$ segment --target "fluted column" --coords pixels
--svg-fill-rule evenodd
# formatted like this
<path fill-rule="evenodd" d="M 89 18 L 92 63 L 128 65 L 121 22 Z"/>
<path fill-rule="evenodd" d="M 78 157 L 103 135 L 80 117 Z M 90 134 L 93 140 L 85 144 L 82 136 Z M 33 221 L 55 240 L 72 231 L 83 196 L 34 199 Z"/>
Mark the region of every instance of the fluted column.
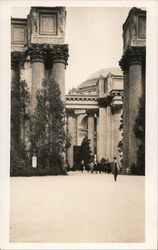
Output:
<path fill-rule="evenodd" d="M 93 155 L 94 153 L 94 137 L 95 129 L 94 118 L 94 114 L 93 110 L 91 113 L 91 110 L 89 110 L 87 111 L 88 117 L 88 139 L 90 139 L 90 148 Z"/>
<path fill-rule="evenodd" d="M 58 83 L 61 93 L 61 98 L 64 102 L 65 100 L 65 69 L 67 64 L 68 56 L 68 45 L 64 44 L 65 45 L 54 45 L 53 50 L 51 52 L 52 61 L 53 65 L 52 73 L 51 75 L 56 82 Z"/>
<path fill-rule="evenodd" d="M 34 46 L 31 54 L 32 64 L 32 79 L 31 96 L 31 102 L 32 112 L 35 108 L 36 104 L 36 95 L 37 89 L 41 89 L 42 87 L 42 83 L 44 79 L 45 75 L 45 69 L 44 60 L 43 56 L 44 56 L 43 52 L 41 48 L 37 46 Z"/>
<path fill-rule="evenodd" d="M 97 129 L 96 133 L 97 141 L 97 160 L 99 160 L 100 150 L 100 146 L 99 148 L 100 143 L 100 139 L 99 135 L 100 137 L 99 128 L 100 130 L 99 123 L 99 114 L 97 117 Z"/>
<path fill-rule="evenodd" d="M 110 106 L 107 106 L 106 109 L 106 158 L 109 158 L 107 159 L 112 160 L 111 157 L 111 150 L 112 146 L 111 141 L 111 124 L 112 126 L 111 122 L 112 118 L 111 119 L 112 113 L 111 115 L 111 110 Z"/>
<path fill-rule="evenodd" d="M 137 151 L 137 146 L 138 142 L 136 138 L 133 130 L 136 118 L 137 118 L 139 105 L 139 99 L 142 95 L 142 67 L 141 62 L 137 61 L 130 63 L 129 68 L 129 106 L 130 110 L 129 115 L 129 153 L 130 151 L 129 158 L 129 164 L 135 163 L 136 165 Z"/>
<path fill-rule="evenodd" d="M 123 111 L 123 155 L 124 161 L 123 159 L 123 164 L 125 168 L 130 167 L 133 163 L 136 164 L 137 158 L 138 143 L 138 139 L 135 137 L 134 130 L 134 126 L 136 118 L 137 118 L 139 106 L 139 100 L 142 95 L 143 91 L 145 91 L 145 85 L 144 87 L 145 82 L 142 75 L 143 70 L 142 69 L 142 65 L 144 65 L 145 59 L 145 47 L 130 47 L 128 48 L 127 48 L 123 55 L 121 60 L 120 61 L 120 65 L 122 69 L 124 72 L 124 97 L 123 102 L 124 100 Z"/>
<path fill-rule="evenodd" d="M 124 74 L 124 83 L 123 102 L 123 136 L 124 134 L 123 139 L 123 165 L 126 169 L 128 167 L 129 161 L 129 138 L 128 134 L 129 126 L 129 102 L 128 104 L 129 96 L 129 82 L 128 77 L 129 79 L 128 71 L 125 71 Z"/>
<path fill-rule="evenodd" d="M 101 160 L 101 158 L 105 157 L 106 153 L 106 109 L 104 107 L 100 107 L 99 110 L 99 121 L 98 126 L 99 124 L 98 133 L 98 147 L 97 145 L 98 151 L 98 159 Z"/>
<path fill-rule="evenodd" d="M 11 83 L 13 83 L 13 79 L 14 79 L 16 75 L 19 81 L 20 79 L 20 70 L 23 65 L 24 65 L 25 57 L 24 53 L 22 52 L 12 52 L 11 55 Z"/>
<path fill-rule="evenodd" d="M 67 108 L 68 124 L 68 132 L 71 138 L 71 145 L 67 150 L 67 160 L 71 168 L 72 166 L 73 168 L 74 158 L 73 160 L 74 145 L 76 145 L 76 140 L 75 135 L 76 137 L 75 133 L 76 127 L 76 118 L 74 110 L 68 109 Z"/>
<path fill-rule="evenodd" d="M 30 93 L 31 93 L 32 79 L 32 70 L 31 59 L 29 55 L 28 57 L 27 55 L 26 60 L 24 64 L 24 71 L 22 72 L 23 76 L 23 79 L 26 80 L 27 85 Z"/>
<path fill-rule="evenodd" d="M 11 63 L 11 83 L 13 83 L 13 79 L 15 78 L 15 73 L 16 67 L 14 63 Z"/>
<path fill-rule="evenodd" d="M 120 107 L 118 107 L 116 106 L 114 110 L 113 108 L 113 117 L 112 121 L 113 119 L 112 130 L 112 142 L 111 146 L 112 150 L 111 159 L 112 161 L 113 157 L 117 157 L 118 161 L 120 157 L 120 154 L 118 150 L 118 143 L 120 142 L 121 138 L 121 132 L 119 128 L 120 127 L 120 123 L 121 111 Z"/>

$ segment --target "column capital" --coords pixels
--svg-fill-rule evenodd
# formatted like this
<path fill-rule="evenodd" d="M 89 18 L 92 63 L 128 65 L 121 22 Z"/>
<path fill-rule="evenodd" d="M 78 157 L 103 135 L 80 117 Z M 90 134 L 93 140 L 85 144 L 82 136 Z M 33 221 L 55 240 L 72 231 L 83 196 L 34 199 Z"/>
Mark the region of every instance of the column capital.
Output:
<path fill-rule="evenodd" d="M 100 98 L 99 97 L 98 102 L 99 107 L 104 107 L 105 108 L 110 105 L 110 104 L 112 100 L 113 96 L 108 95 L 102 98 Z"/>
<path fill-rule="evenodd" d="M 28 44 L 25 46 L 25 50 L 26 54 L 31 56 L 32 62 L 38 61 L 41 62 L 45 61 L 47 65 L 51 65 L 58 62 L 58 63 L 62 63 L 66 65 L 67 65 L 68 57 L 69 57 L 68 50 L 68 45 L 66 44 Z M 52 67 L 50 66 L 49 66 L 50 68 Z"/>
<path fill-rule="evenodd" d="M 123 109 L 123 104 L 113 104 L 112 106 L 111 104 L 111 109 L 113 114 L 117 113 L 121 113 L 122 107 Z"/>
<path fill-rule="evenodd" d="M 76 116 L 75 111 L 74 109 L 68 108 L 70 109 L 66 108 L 66 112 L 67 116 L 75 117 Z"/>
<path fill-rule="evenodd" d="M 129 69 L 129 65 L 134 64 L 144 64 L 145 62 L 145 57 L 146 51 L 145 47 L 133 47 L 129 46 L 124 52 L 122 57 L 120 61 L 119 60 L 119 64 L 122 69 L 125 75 L 127 73 Z"/>
<path fill-rule="evenodd" d="M 87 109 L 86 112 L 87 115 L 91 117 L 94 117 L 95 113 L 98 117 L 99 110 L 98 112 L 98 109 Z"/>
<path fill-rule="evenodd" d="M 30 55 L 31 57 L 31 61 L 34 62 L 44 62 L 44 60 L 46 56 L 46 54 L 47 54 L 44 46 L 39 44 L 28 44 L 25 48 L 25 49 L 27 56 Z"/>
<path fill-rule="evenodd" d="M 69 57 L 68 50 L 68 45 L 66 44 L 62 44 L 64 45 L 54 45 L 54 47 L 52 51 L 52 59 L 53 63 L 62 63 L 66 65 L 67 65 L 68 57 Z"/>
<path fill-rule="evenodd" d="M 22 68 L 24 67 L 24 63 L 26 59 L 25 53 L 21 52 L 11 52 L 11 69 L 15 69 L 14 70 L 17 68 Z"/>

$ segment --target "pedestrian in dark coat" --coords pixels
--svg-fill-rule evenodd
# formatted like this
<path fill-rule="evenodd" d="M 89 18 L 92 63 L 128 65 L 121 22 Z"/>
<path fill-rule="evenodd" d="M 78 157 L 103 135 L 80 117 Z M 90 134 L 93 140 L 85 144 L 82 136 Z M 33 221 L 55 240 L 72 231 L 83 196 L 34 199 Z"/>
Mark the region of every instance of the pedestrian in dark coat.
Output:
<path fill-rule="evenodd" d="M 118 164 L 117 159 L 116 157 L 112 158 L 114 159 L 112 163 L 112 172 L 114 176 L 114 180 L 117 181 L 117 176 L 119 172 L 119 168 Z"/>

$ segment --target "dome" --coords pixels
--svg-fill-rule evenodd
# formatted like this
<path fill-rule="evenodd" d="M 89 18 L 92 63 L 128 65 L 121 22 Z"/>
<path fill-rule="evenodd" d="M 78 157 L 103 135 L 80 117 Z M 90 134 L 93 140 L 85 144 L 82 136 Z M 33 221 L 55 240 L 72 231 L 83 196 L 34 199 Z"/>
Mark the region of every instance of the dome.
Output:
<path fill-rule="evenodd" d="M 114 67 L 112 68 L 105 68 L 97 71 L 88 77 L 87 80 L 82 83 L 78 86 L 79 89 L 84 88 L 91 87 L 96 85 L 97 81 L 100 76 L 107 77 L 107 76 L 110 72 L 113 75 L 118 76 L 122 76 L 123 74 L 121 70 L 122 69 L 118 67 Z"/>

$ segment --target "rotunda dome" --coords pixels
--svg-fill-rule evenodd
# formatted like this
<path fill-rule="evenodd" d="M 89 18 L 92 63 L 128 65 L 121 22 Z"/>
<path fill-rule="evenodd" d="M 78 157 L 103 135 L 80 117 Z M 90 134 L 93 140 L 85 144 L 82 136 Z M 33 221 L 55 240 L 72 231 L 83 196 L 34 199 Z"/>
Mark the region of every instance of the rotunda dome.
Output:
<path fill-rule="evenodd" d="M 102 76 L 106 78 L 109 73 L 111 73 L 111 74 L 116 76 L 119 75 L 117 76 L 122 76 L 123 74 L 121 70 L 122 69 L 118 67 L 115 67 L 111 68 L 104 68 L 100 70 L 97 71 L 88 77 L 87 80 L 82 83 L 78 86 L 78 89 L 90 88 L 96 86 L 96 84 L 100 76 Z"/>

